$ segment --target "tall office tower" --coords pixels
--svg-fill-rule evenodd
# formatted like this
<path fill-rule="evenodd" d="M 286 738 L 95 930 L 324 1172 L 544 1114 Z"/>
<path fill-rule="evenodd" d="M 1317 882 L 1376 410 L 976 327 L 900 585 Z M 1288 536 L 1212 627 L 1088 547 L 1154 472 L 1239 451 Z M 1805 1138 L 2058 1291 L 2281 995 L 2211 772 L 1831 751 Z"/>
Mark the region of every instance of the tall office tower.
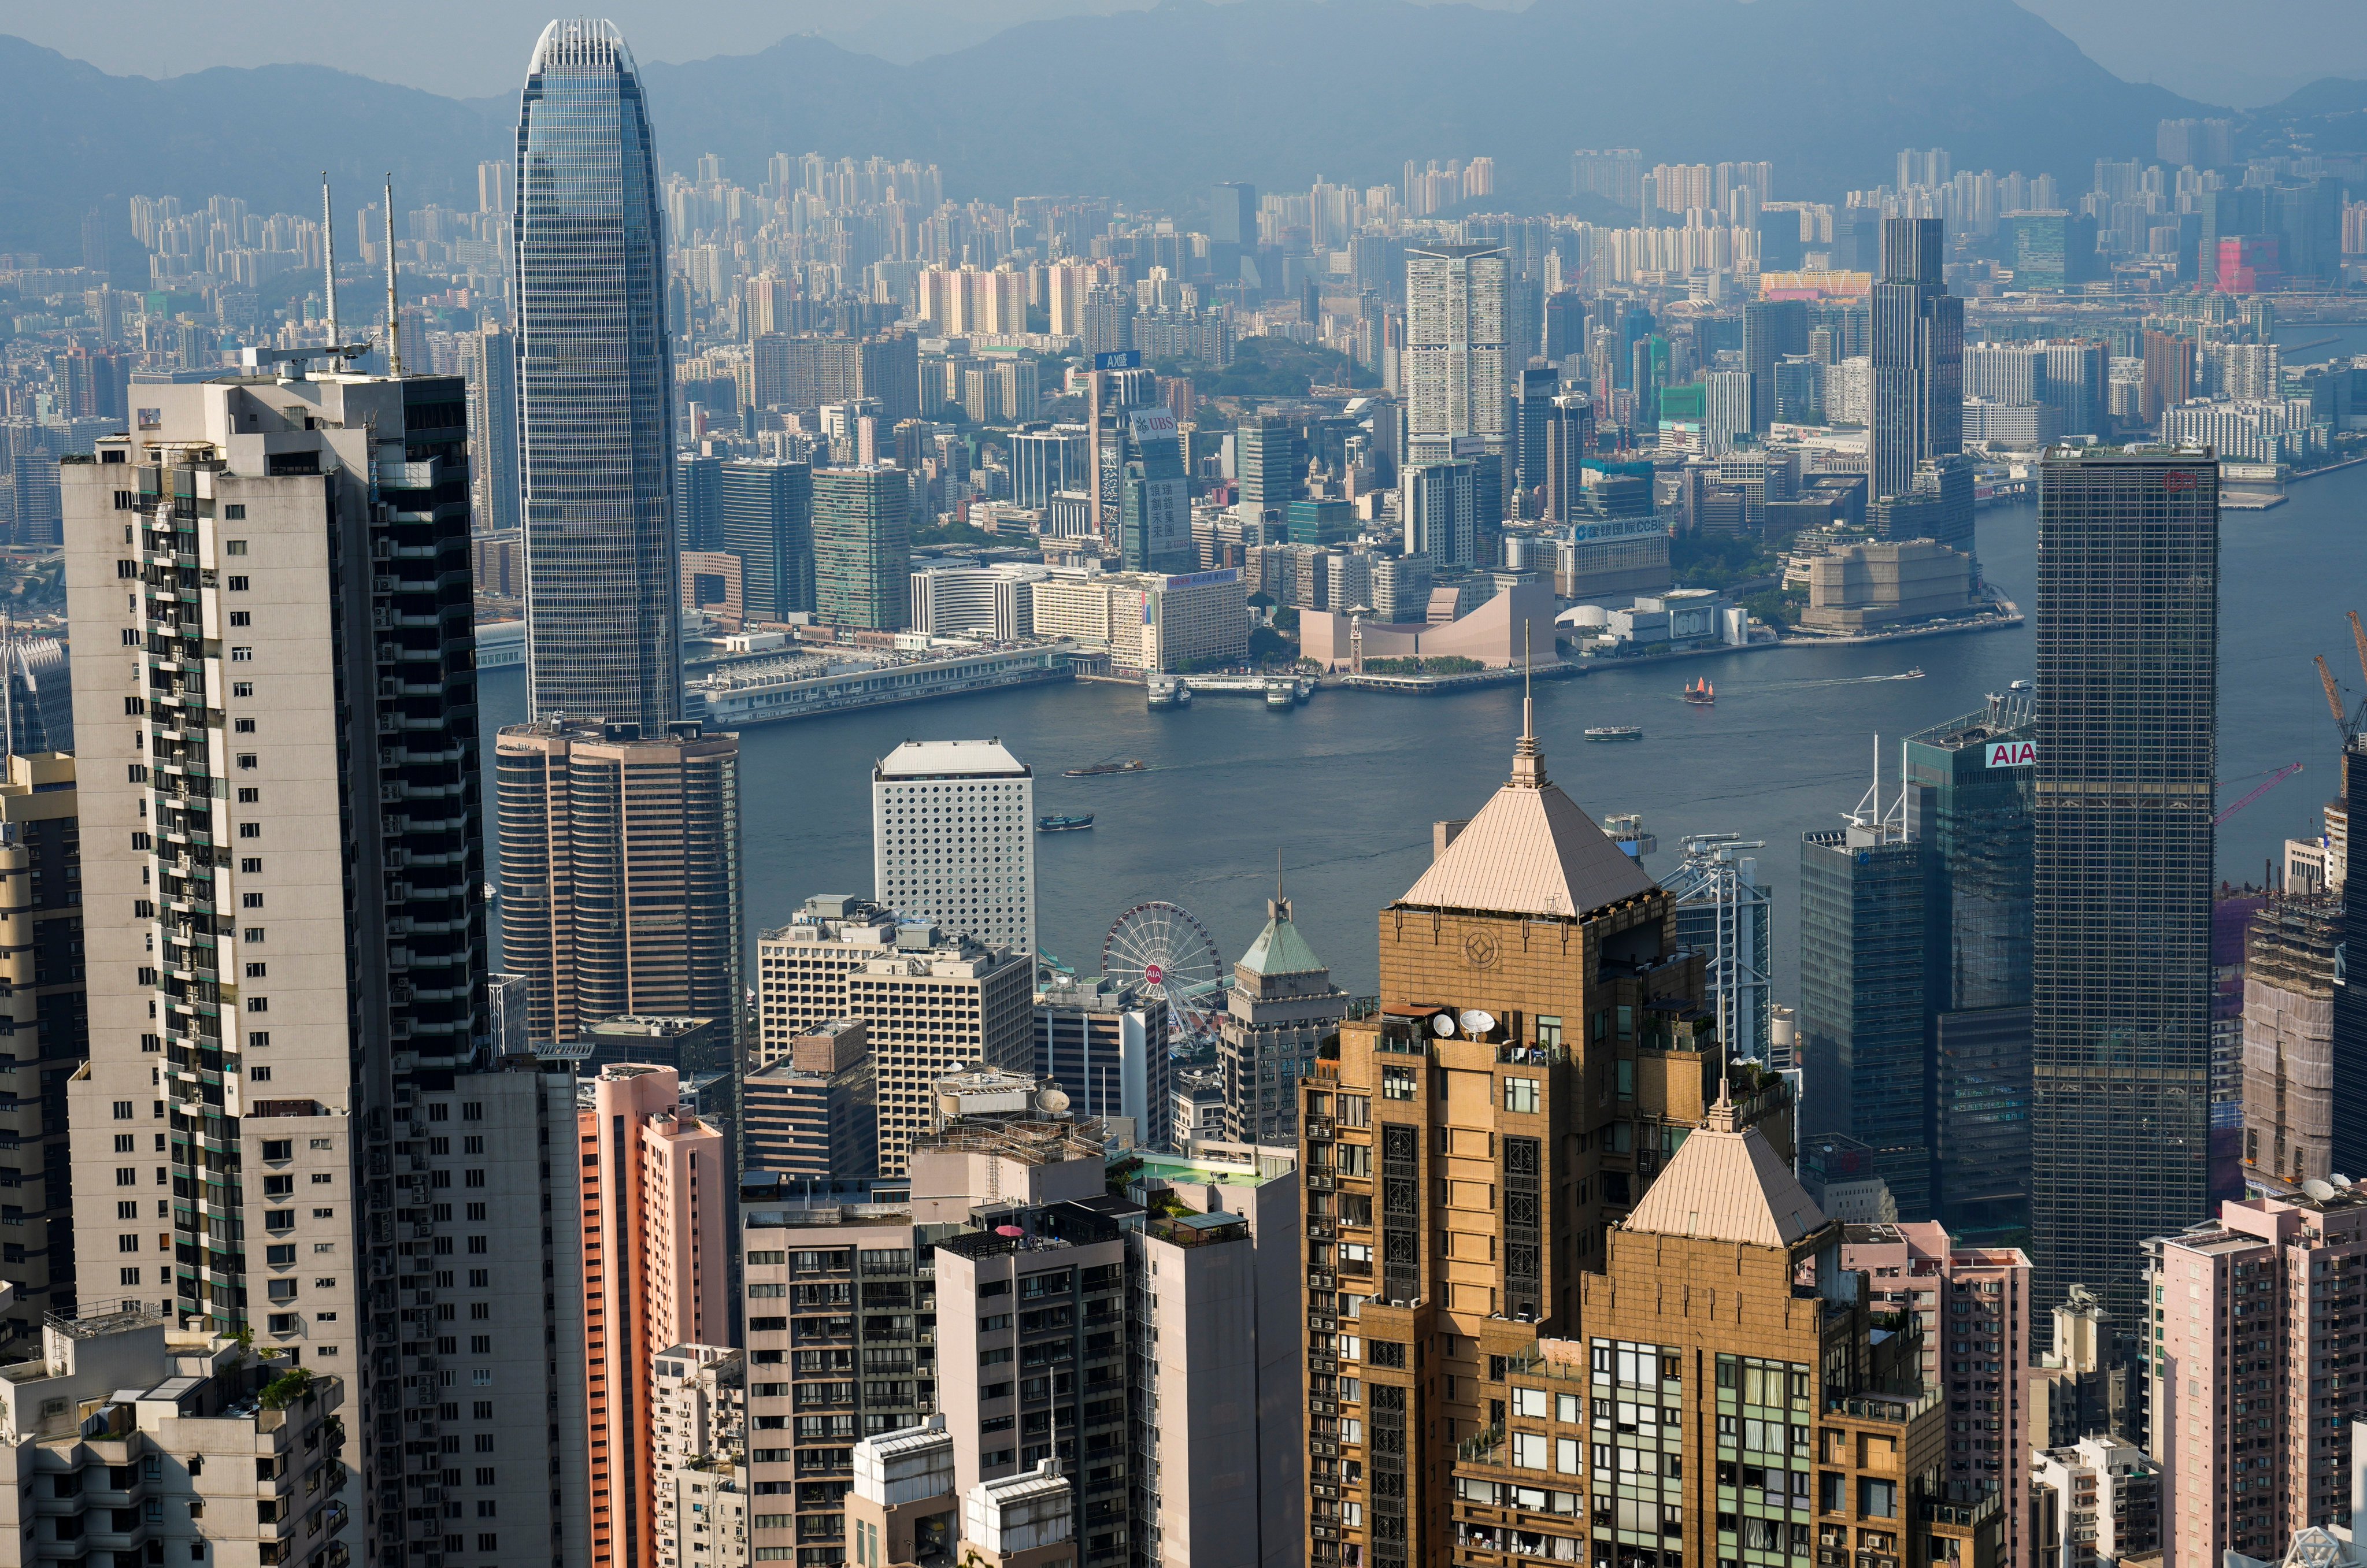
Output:
<path fill-rule="evenodd" d="M 1739 842 L 1739 834 L 1724 833 L 1693 836 L 1684 841 L 1685 860 L 1662 881 L 1674 900 L 1677 941 L 1705 954 L 1705 1001 L 1718 1020 L 1719 1036 L 1728 1055 L 1781 1070 L 1796 1065 L 1778 1051 L 1772 1031 L 1772 889 L 1758 881 L 1756 858 L 1738 852 L 1764 845 Z"/>
<path fill-rule="evenodd" d="M 1922 1389 L 1949 1396 L 1951 1438 L 1942 1481 L 1953 1495 L 1988 1495 L 2001 1497 L 2004 1547 L 2000 1563 L 2028 1562 L 2020 1546 L 2029 1531 L 2025 1506 L 2033 1305 L 2030 1293 L 2031 1260 L 2018 1248 L 1962 1246 L 1939 1223 L 1844 1226 L 1841 1268 L 1868 1274 L 1870 1302 L 1875 1311 L 1910 1314 L 1920 1331 L 1920 1380 Z"/>
<path fill-rule="evenodd" d="M 1053 975 L 1036 989 L 1034 1010 L 1035 1051 L 1032 1071 L 1036 1079 L 1061 1087 L 1074 1113 L 1115 1125 L 1123 1117 L 1142 1145 L 1166 1146 L 1172 1095 L 1169 1015 L 1162 995 L 1104 976 L 1073 977 Z"/>
<path fill-rule="evenodd" d="M 654 1357 L 670 1346 L 726 1342 L 732 1333 L 726 1184 L 731 1179 L 725 1136 L 680 1105 L 679 1077 L 671 1067 L 609 1066 L 588 1087 L 590 1102 L 579 1114 L 583 1245 L 581 1285 L 586 1315 L 585 1411 L 592 1438 L 587 1462 L 592 1563 L 655 1563 Z"/>
<path fill-rule="evenodd" d="M 696 722 L 678 724 L 663 738 L 645 738 L 631 725 L 548 720 L 503 729 L 495 752 L 504 963 L 528 982 L 531 1038 L 567 1045 L 595 1023 L 625 1014 L 721 1019 L 736 1039 L 741 982 L 738 737 L 703 734 Z"/>
<path fill-rule="evenodd" d="M 1481 563 L 1481 514 L 1477 465 L 1470 461 L 1413 462 L 1401 470 L 1399 491 L 1405 555 L 1424 557 L 1435 566 L 1475 565 Z"/>
<path fill-rule="evenodd" d="M 520 526 L 520 486 L 516 337 L 493 323 L 461 338 L 463 369 L 468 389 L 469 457 L 473 525 L 479 532 L 507 531 Z"/>
<path fill-rule="evenodd" d="M 1583 358 L 1588 345 L 1588 314 L 1585 296 L 1574 288 L 1564 288 L 1546 295 L 1544 303 L 1543 355 L 1558 370 L 1574 358 Z"/>
<path fill-rule="evenodd" d="M 813 471 L 811 525 L 816 619 L 822 625 L 866 630 L 899 630 L 906 625 L 909 614 L 910 531 L 910 489 L 906 473 L 891 466 L 822 468 Z"/>
<path fill-rule="evenodd" d="M 1514 364 L 1508 343 L 1508 252 L 1493 243 L 1409 245 L 1407 343 L 1402 354 L 1410 461 L 1439 461 L 1461 455 L 1455 437 L 1478 436 L 1481 449 L 1501 463 L 1508 446 L 1505 393 Z"/>
<path fill-rule="evenodd" d="M 2331 1156 L 2335 1169 L 2367 1171 L 2367 1117 L 2359 1108 L 2367 1107 L 2367 987 L 2336 987 L 2332 1007 Z M 2367 930 L 2367 830 L 2353 836 L 2347 826 L 2353 820 L 2367 825 L 2367 741 L 2354 738 L 2342 756 L 2342 795 L 2325 808 L 2329 840 L 2339 816 L 2344 837 L 2325 849 L 2329 885 L 2339 874 L 2339 895 L 2344 931 Z"/>
<path fill-rule="evenodd" d="M 2031 713 L 2026 696 L 1992 697 L 1987 707 L 1908 737 L 1904 748 L 1906 829 L 1924 852 L 1923 992 L 1927 1047 L 1933 1064 L 1935 1215 L 1960 1234 L 2025 1226 L 2028 1213 L 2033 832 Z"/>
<path fill-rule="evenodd" d="M 724 459 L 703 452 L 685 450 L 674 455 L 675 479 L 673 496 L 674 542 L 678 552 L 723 550 L 721 514 L 721 474 Z"/>
<path fill-rule="evenodd" d="M 1962 449 L 1963 300 L 1948 294 L 1943 276 L 1942 220 L 1930 218 L 1893 218 L 1882 220 L 1882 275 L 1871 290 L 1872 416 L 1869 426 L 1870 500 L 1910 492 L 1919 461 Z"/>
<path fill-rule="evenodd" d="M 1119 485 L 1118 538 L 1121 564 L 1126 570 L 1184 573 L 1196 570 L 1197 561 L 1191 533 L 1191 494 L 1175 414 L 1161 404 L 1127 411 L 1127 434 Z"/>
<path fill-rule="evenodd" d="M 1406 895 L 1380 913 L 1379 1005 L 1341 1024 L 1336 1057 L 1319 1057 L 1301 1085 L 1301 1167 L 1309 1198 L 1304 1260 L 1310 1394 L 1309 1562 L 1390 1568 L 1449 1561 L 1446 1472 L 1464 1443 L 1490 1427 L 1481 1337 L 1512 1322 L 1558 1333 L 1577 1325 L 1580 1270 L 1603 1267 L 1605 1234 L 1644 1196 L 1672 1152 L 1692 1148 L 1718 1087 L 1720 1055 L 1703 1001 L 1703 957 L 1676 942 L 1670 897 L 1548 778 L 1533 735 L 1522 736 L 1510 781 L 1469 821 L 1435 824 L 1436 858 Z M 1747 1117 L 1775 1128 L 1777 1161 L 1789 1160 L 1791 1100 L 1782 1078 L 1738 1063 Z"/>
<path fill-rule="evenodd" d="M 354 1443 L 340 1501 L 387 1554 L 436 1551 L 477 1565 L 523 1558 L 582 1561 L 582 1471 L 549 1477 L 546 1456 L 580 1460 L 581 1306 L 551 1284 L 579 1269 L 572 1160 L 572 1081 L 491 1055 L 473 645 L 469 613 L 465 391 L 459 377 L 326 377 L 145 387 L 136 427 L 62 469 L 74 521 L 65 570 L 76 653 L 85 938 L 91 975 L 91 1064 L 66 1087 L 74 1139 L 76 1257 L 115 1260 L 108 1275 L 81 1270 L 78 1309 L 86 1315 L 127 1300 L 236 1334 L 352 1380 Z M 419 1438 L 423 1421 L 493 1457 L 461 1464 Z"/>
<path fill-rule="evenodd" d="M 1503 1419 L 1478 1423 L 1446 1457 L 1452 1475 L 1417 1488 L 1421 1536 L 1394 1552 L 1374 1529 L 1367 1562 L 1412 1562 L 1546 1560 L 1686 1565 L 1807 1559 L 1817 1550 L 1888 1554 L 1911 1538 L 1917 1558 L 1964 1564 L 2007 1562 L 2001 1500 L 1951 1489 L 1941 1462 L 1953 1424 L 1942 1392 L 1920 1382 L 1914 1324 L 1892 1331 L 1841 1257 L 1844 1235 L 1791 1174 L 1785 1156 L 1720 1100 L 1678 1149 L 1633 1214 L 1610 1230 L 1603 1270 L 1578 1275 L 1580 1304 L 1558 1329 L 1498 1319 L 1478 1323 L 1471 1354 L 1483 1368 L 1471 1396 Z M 1438 1352 L 1366 1318 L 1361 1327 L 1362 1396 L 1377 1463 L 1384 1424 L 1427 1397 L 1421 1363 Z"/>
<path fill-rule="evenodd" d="M 1557 396 L 1546 419 L 1540 514 L 1545 520 L 1557 524 L 1578 522 L 1584 513 L 1585 462 L 1594 453 L 1595 422 L 1594 401 L 1589 395 Z"/>
<path fill-rule="evenodd" d="M 0 749 L 15 753 L 74 750 L 70 656 L 65 643 L 58 638 L 20 637 L 0 643 L 0 660 L 5 660 L 5 679 L 0 679 Z"/>
<path fill-rule="evenodd" d="M 1032 957 L 1036 950 L 1033 771 L 996 740 L 904 742 L 875 766 L 872 780 L 876 899 L 909 921 L 933 922 L 950 933 Z"/>
<path fill-rule="evenodd" d="M 1871 796 L 1866 807 L 1846 816 L 1843 829 L 1804 833 L 1801 854 L 1801 975 L 1796 1064 L 1803 1068 L 1803 1131 L 1848 1134 L 1868 1145 L 1903 1218 L 1929 1219 L 1931 1201 L 1931 1062 L 1924 1035 L 1924 847 Z"/>
<path fill-rule="evenodd" d="M 1034 1058 L 1033 955 L 944 935 L 934 925 L 903 923 L 894 911 L 857 898 L 824 895 L 809 899 L 788 924 L 761 934 L 758 942 L 760 1036 L 755 1056 L 768 1064 L 790 1053 L 792 1042 L 838 1020 L 866 1022 L 877 1075 L 878 1174 L 885 1179 L 904 1176 L 910 1142 L 929 1126 L 927 1087 L 968 1064 L 1026 1073 Z"/>
<path fill-rule="evenodd" d="M 2074 1280 L 2093 1285 L 2119 1322 L 2135 1322 L 2136 1245 L 2206 1217 L 2217 628 L 2217 466 L 2200 449 L 2093 449 L 2052 451 L 2041 466 L 2034 775 L 2033 1226 L 2039 1300 L 2056 1301 Z"/>
<path fill-rule="evenodd" d="M 2149 1376 L 2149 1429 L 2141 1436 L 2162 1469 L 2160 1506 L 2165 1568 L 2208 1568 L 2237 1553 L 2273 1558 L 2297 1530 L 2339 1517 L 2350 1505 L 2353 1426 L 2367 1411 L 2367 1387 L 2339 1371 L 2367 1283 L 2367 1192 L 2320 1188 L 2317 1195 L 2224 1201 L 2214 1221 L 2153 1237 L 2143 1243 L 2145 1299 L 2161 1303 L 2140 1370 Z"/>
<path fill-rule="evenodd" d="M 1711 370 L 1704 373 L 1702 433 L 1704 451 L 1711 457 L 1721 457 L 1733 450 L 1738 437 L 1747 437 L 1750 432 L 1751 378 L 1747 372 L 1737 370 Z"/>
<path fill-rule="evenodd" d="M 813 610 L 815 587 L 812 539 L 812 470 L 804 463 L 744 458 L 720 464 L 718 488 L 719 540 L 716 547 L 738 557 L 742 562 L 743 604 L 749 619 L 782 623 L 794 614 Z"/>
<path fill-rule="evenodd" d="M 1217 288 L 1243 280 L 1243 263 L 1259 246 L 1258 213 L 1259 202 L 1255 186 L 1240 182 L 1222 182 L 1212 186 L 1209 230 L 1211 278 Z"/>
<path fill-rule="evenodd" d="M 45 1314 L 72 1319 L 78 1305 L 65 1085 L 89 1056 L 82 926 L 81 851 L 73 756 L 10 751 L 0 787 L 0 1031 L 9 1037 L 16 1097 L 0 1122 L 13 1148 L 17 1240 L 0 1254 L 0 1284 L 9 1288 L 0 1304 L 0 1363 L 37 1357 Z M 103 1287 L 99 1300 L 114 1300 L 112 1285 Z"/>
<path fill-rule="evenodd" d="M 1225 1081 L 1225 1139 L 1237 1143 L 1296 1148 L 1298 1137 L 1298 1081 L 1312 1070 L 1317 1047 L 1344 1019 L 1352 1000 L 1295 926 L 1290 901 L 1276 891 L 1264 928 L 1234 966 L 1225 1013 L 1219 1021 L 1218 1061 Z"/>
<path fill-rule="evenodd" d="M 1515 510 L 1523 516 L 1538 516 L 1546 478 L 1548 449 L 1547 427 L 1559 389 L 1558 373 L 1550 367 L 1528 367 L 1520 370 L 1512 412 L 1512 489 L 1524 496 L 1524 503 Z"/>
<path fill-rule="evenodd" d="M 1750 429 L 1762 434 L 1770 429 L 1776 413 L 1776 366 L 1786 356 L 1808 353 L 1808 317 L 1806 300 L 1748 300 L 1743 307 L 1743 369 L 1750 378 Z"/>
<path fill-rule="evenodd" d="M 664 321 L 665 249 L 651 127 L 638 72 L 621 36 L 606 22 L 552 21 L 537 42 L 523 93 L 517 139 L 514 305 L 516 313 L 522 509 L 527 554 L 527 659 L 531 713 L 636 724 L 652 735 L 681 715 L 679 602 L 671 490 L 674 460 L 672 356 Z"/>
<path fill-rule="evenodd" d="M 1286 420 L 1271 414 L 1243 421 L 1234 431 L 1234 474 L 1240 489 L 1239 512 L 1245 521 L 1280 521 L 1301 488 L 1305 465 L 1299 457 L 1299 432 Z"/>
<path fill-rule="evenodd" d="M 650 1488 L 658 1562 L 680 1568 L 740 1568 L 751 1562 L 745 1351 L 722 1346 L 678 1343 L 656 1352 L 651 1402 L 652 1441 Z"/>
<path fill-rule="evenodd" d="M 2326 1180 L 2336 1172 L 2335 1014 L 2347 986 L 2340 981 L 2345 925 L 2339 895 L 2306 892 L 2272 897 L 2248 920 L 2242 986 L 2242 1078 L 2238 1099 L 2244 1122 L 2241 1159 L 2244 1185 L 2252 1191 L 2290 1198 L 2306 1180 Z"/>

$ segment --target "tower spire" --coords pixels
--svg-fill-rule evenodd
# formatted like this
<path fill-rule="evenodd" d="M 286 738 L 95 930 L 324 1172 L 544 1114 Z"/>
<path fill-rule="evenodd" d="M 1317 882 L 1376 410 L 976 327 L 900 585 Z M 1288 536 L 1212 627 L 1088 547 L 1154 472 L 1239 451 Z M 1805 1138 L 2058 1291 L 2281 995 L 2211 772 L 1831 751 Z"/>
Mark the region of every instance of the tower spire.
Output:
<path fill-rule="evenodd" d="M 401 379 L 403 374 L 400 344 L 400 326 L 393 225 L 391 220 L 391 187 L 390 172 L 386 177 L 382 214 L 386 272 L 389 371 L 391 378 Z"/>
<path fill-rule="evenodd" d="M 322 171 L 323 227 L 327 344 L 334 349 L 339 343 L 337 292 L 330 181 L 327 171 Z"/>
<path fill-rule="evenodd" d="M 1533 683 L 1533 622 L 1523 621 L 1523 732 L 1516 743 L 1511 784 L 1515 787 L 1542 788 L 1547 782 L 1540 748 L 1534 730 Z"/>

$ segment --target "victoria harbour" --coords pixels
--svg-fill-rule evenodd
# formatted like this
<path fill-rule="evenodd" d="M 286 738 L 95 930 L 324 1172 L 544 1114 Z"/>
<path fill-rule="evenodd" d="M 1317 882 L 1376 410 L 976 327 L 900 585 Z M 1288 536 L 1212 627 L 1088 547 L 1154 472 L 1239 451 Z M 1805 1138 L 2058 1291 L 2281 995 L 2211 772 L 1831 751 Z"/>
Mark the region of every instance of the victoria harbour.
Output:
<path fill-rule="evenodd" d="M 1330 688 L 1288 715 L 1252 700 L 1206 697 L 1182 710 L 1148 711 L 1138 687 L 1055 683 L 969 698 L 890 706 L 743 732 L 743 846 L 749 931 L 778 925 L 812 893 L 868 894 L 873 881 L 867 766 L 904 739 L 998 737 L 1035 770 L 1038 813 L 1094 815 L 1093 830 L 1038 837 L 1039 942 L 1080 973 L 1094 973 L 1110 922 L 1134 903 L 1166 898 L 1194 911 L 1229 959 L 1254 937 L 1274 886 L 1276 851 L 1301 928 L 1350 989 L 1374 987 L 1375 918 L 1428 863 L 1433 820 L 1469 816 L 1504 778 L 1520 726 L 1521 690 L 1511 685 L 1428 699 Z M 2033 671 L 2029 625 L 1995 632 L 1835 648 L 1794 647 L 1679 660 L 1640 660 L 1535 687 L 1536 721 L 1549 772 L 1594 817 L 1636 812 L 1660 843 L 1647 867 L 1665 874 L 1688 833 L 1729 832 L 1764 841 L 1759 874 L 1775 890 L 1778 998 L 1794 984 L 1799 834 L 1837 825 L 1870 786 L 1879 735 L 1886 793 L 1897 791 L 1900 739 L 1976 708 Z M 2222 519 L 2220 772 L 2222 806 L 2242 796 L 2264 773 L 2298 760 L 2306 769 L 2219 829 L 2219 874 L 2256 882 L 2283 838 L 2315 832 L 2317 807 L 2337 787 L 2337 743 L 2307 654 L 2322 649 L 2356 693 L 2344 613 L 2367 595 L 2367 468 L 2296 483 L 2283 507 Z M 2029 614 L 2034 584 L 2035 508 L 2024 502 L 1982 513 L 1977 543 L 1984 573 Z M 507 670 L 484 675 L 482 734 L 523 718 L 523 675 Z M 1146 772 L 1070 780 L 1061 771 L 1112 757 L 1144 759 Z M 1586 745 L 1580 732 L 1604 724 L 1642 726 L 1641 744 Z M 1706 673 L 1717 690 L 1714 707 L 1685 705 L 1681 688 Z"/>

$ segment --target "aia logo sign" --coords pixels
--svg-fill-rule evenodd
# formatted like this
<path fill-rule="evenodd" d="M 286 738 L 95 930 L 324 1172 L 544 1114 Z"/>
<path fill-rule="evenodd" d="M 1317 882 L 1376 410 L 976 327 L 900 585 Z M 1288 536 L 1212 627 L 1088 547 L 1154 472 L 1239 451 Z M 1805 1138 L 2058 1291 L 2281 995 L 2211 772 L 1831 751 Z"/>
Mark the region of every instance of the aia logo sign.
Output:
<path fill-rule="evenodd" d="M 1988 746 L 1987 767 L 1992 768 L 2027 766 L 2034 764 L 2036 757 L 2034 741 L 2027 739 L 1993 742 Z"/>
<path fill-rule="evenodd" d="M 2199 477 L 2191 470 L 2170 469 L 2164 471 L 2162 484 L 2164 491 L 2170 493 L 2191 492 L 2196 490 Z"/>

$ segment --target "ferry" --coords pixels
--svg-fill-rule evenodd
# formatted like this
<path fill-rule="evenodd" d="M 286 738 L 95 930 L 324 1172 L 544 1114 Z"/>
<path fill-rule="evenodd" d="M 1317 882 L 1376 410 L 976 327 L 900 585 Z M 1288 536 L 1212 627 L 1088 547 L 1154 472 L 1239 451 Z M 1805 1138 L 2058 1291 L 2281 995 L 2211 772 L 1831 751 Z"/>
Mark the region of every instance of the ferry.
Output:
<path fill-rule="evenodd" d="M 1683 700 L 1690 704 L 1697 705 L 1709 705 L 1715 703 L 1715 693 L 1710 682 L 1704 677 L 1684 688 Z"/>
<path fill-rule="evenodd" d="M 1297 697 L 1295 682 L 1271 682 L 1265 686 L 1264 700 L 1269 711 L 1289 711 L 1297 705 Z"/>
<path fill-rule="evenodd" d="M 1187 682 L 1178 678 L 1159 675 L 1147 682 L 1147 704 L 1150 708 L 1156 709 L 1189 706 L 1194 694 Z"/>
<path fill-rule="evenodd" d="M 1925 672 L 1918 666 L 1908 671 L 1885 679 L 1901 681 L 1925 678 Z"/>
<path fill-rule="evenodd" d="M 1147 764 L 1143 760 L 1137 758 L 1122 761 L 1108 760 L 1080 767 L 1064 770 L 1064 777 L 1085 777 L 1147 771 Z"/>
<path fill-rule="evenodd" d="M 1036 826 L 1039 832 L 1061 832 L 1089 829 L 1093 826 L 1094 818 L 1093 815 L 1074 816 L 1047 815 L 1037 818 Z"/>
<path fill-rule="evenodd" d="M 1638 726 L 1603 726 L 1586 728 L 1582 734 L 1587 741 L 1632 741 L 1644 739 L 1644 729 Z"/>

